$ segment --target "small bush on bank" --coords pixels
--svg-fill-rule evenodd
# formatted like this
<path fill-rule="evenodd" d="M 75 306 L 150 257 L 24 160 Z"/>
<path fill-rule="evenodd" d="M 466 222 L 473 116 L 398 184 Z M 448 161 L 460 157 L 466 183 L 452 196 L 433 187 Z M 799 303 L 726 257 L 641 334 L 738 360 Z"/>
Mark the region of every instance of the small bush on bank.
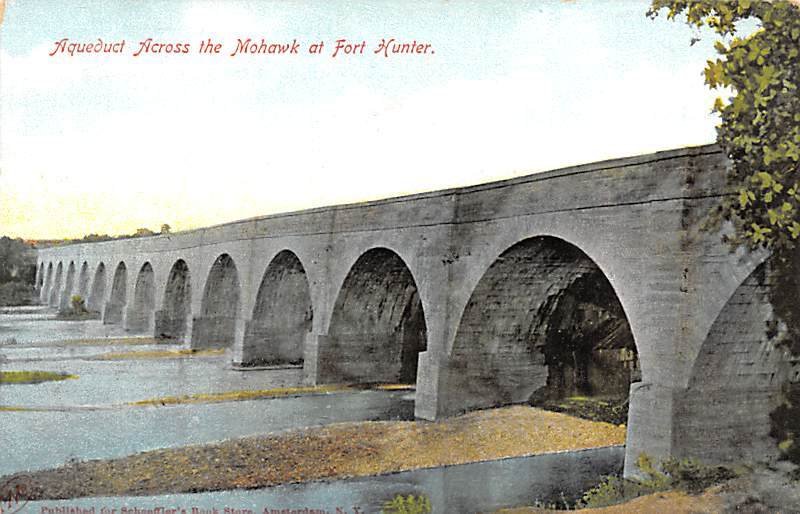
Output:
<path fill-rule="evenodd" d="M 85 305 L 85 300 L 79 295 L 72 295 L 70 304 L 72 311 L 72 313 L 80 315 L 80 314 L 84 314 L 88 312 Z"/>
<path fill-rule="evenodd" d="M 432 508 L 430 500 L 424 495 L 415 496 L 411 493 L 407 497 L 401 494 L 397 494 L 392 500 L 385 502 L 382 511 L 383 514 L 428 514 L 432 512 Z"/>
<path fill-rule="evenodd" d="M 625 502 L 647 494 L 674 489 L 685 491 L 691 494 L 698 494 L 712 486 L 734 478 L 738 475 L 729 468 L 722 466 L 705 466 L 695 459 L 679 459 L 669 458 L 662 462 L 659 471 L 649 456 L 641 454 L 637 460 L 637 466 L 647 477 L 639 481 L 606 476 L 601 483 L 585 492 L 582 497 L 576 504 L 576 508 L 600 508 Z"/>
<path fill-rule="evenodd" d="M 99 313 L 93 312 L 88 310 L 85 304 L 85 301 L 81 295 L 73 295 L 70 299 L 70 303 L 68 308 L 58 313 L 58 318 L 64 320 L 73 320 L 78 321 L 99 318 Z"/>
<path fill-rule="evenodd" d="M 607 397 L 575 396 L 566 398 L 550 399 L 534 399 L 530 402 L 532 406 L 555 412 L 559 412 L 591 421 L 600 421 L 620 425 L 626 424 L 628 415 L 628 399 L 624 397 L 615 398 Z"/>
<path fill-rule="evenodd" d="M 726 481 L 735 478 L 738 474 L 731 469 L 723 466 L 707 466 L 702 464 L 694 458 L 680 460 L 674 459 L 668 459 L 662 463 L 662 468 L 672 483 L 674 487 L 685 491 L 691 494 L 698 494 L 712 486 Z"/>

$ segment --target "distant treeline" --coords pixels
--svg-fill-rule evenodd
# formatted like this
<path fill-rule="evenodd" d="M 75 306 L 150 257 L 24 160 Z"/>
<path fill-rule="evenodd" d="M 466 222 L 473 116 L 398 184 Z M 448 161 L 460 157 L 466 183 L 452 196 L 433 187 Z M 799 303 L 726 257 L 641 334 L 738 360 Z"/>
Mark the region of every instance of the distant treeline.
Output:
<path fill-rule="evenodd" d="M 163 224 L 159 233 L 146 228 L 139 228 L 132 234 L 127 234 L 112 236 L 105 234 L 89 234 L 81 238 L 77 238 L 53 240 L 40 240 L 36 241 L 36 246 L 40 248 L 55 246 L 84 243 L 99 242 L 144 237 L 166 234 L 171 233 L 171 227 L 167 224 Z"/>
<path fill-rule="evenodd" d="M 171 233 L 171 227 L 167 224 L 162 224 L 160 232 L 155 232 L 146 228 L 139 228 L 132 234 L 115 236 L 94 234 L 90 234 L 78 239 L 44 240 L 27 241 L 20 238 L 15 239 L 4 236 L 0 237 L 0 306 L 12 306 L 29 305 L 36 302 L 35 292 L 36 286 L 36 249 L 54 246 L 92 242 L 96 242 L 152 236 Z"/>
<path fill-rule="evenodd" d="M 34 301 L 36 270 L 36 253 L 33 245 L 21 239 L 14 239 L 3 236 L 0 240 L 0 306 L 31 305 Z"/>

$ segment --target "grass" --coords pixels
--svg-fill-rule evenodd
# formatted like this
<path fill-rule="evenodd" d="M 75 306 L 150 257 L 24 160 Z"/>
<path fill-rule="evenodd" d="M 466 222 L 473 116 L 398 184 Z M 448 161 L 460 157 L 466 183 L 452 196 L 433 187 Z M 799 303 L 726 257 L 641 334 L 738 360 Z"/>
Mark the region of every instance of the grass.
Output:
<path fill-rule="evenodd" d="M 376 384 L 366 387 L 362 385 L 328 384 L 326 385 L 285 387 L 260 390 L 239 390 L 214 393 L 200 393 L 191 395 L 160 397 L 127 403 L 128 406 L 160 406 L 186 404 L 211 403 L 267 399 L 319 395 L 346 392 L 353 392 L 367 389 L 389 391 L 413 391 L 415 386 L 407 384 Z"/>
<path fill-rule="evenodd" d="M 93 357 L 93 360 L 115 360 L 138 359 L 168 359 L 188 357 L 192 356 L 199 357 L 223 355 L 224 349 L 199 350 L 193 349 L 182 349 L 180 350 L 163 350 L 141 351 L 119 352 L 112 352 Z"/>
<path fill-rule="evenodd" d="M 212 403 L 276 398 L 325 394 L 340 392 L 347 392 L 357 390 L 349 386 L 333 384 L 335 385 L 306 386 L 277 388 L 262 390 L 240 390 L 215 393 L 204 393 L 189 395 L 163 397 L 130 402 L 126 405 L 134 406 L 158 406 L 201 403 Z"/>
<path fill-rule="evenodd" d="M 409 384 L 379 384 L 373 387 L 376 389 L 386 391 L 409 390 L 414 390 L 416 386 Z"/>
<path fill-rule="evenodd" d="M 60 341 L 56 343 L 59 346 L 104 346 L 127 345 L 151 345 L 160 343 L 161 341 L 151 337 L 125 337 L 121 338 L 98 338 L 76 339 Z M 50 345 L 54 343 L 46 343 Z"/>
<path fill-rule="evenodd" d="M 0 371 L 0 384 L 36 384 L 51 381 L 60 381 L 70 379 L 77 379 L 78 375 L 41 371 Z"/>

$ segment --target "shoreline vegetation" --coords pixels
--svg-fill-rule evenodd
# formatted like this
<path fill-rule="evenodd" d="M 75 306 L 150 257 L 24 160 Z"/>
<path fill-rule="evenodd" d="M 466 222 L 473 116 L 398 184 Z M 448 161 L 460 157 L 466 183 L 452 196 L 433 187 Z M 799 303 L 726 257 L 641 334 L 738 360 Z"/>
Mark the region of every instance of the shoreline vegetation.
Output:
<path fill-rule="evenodd" d="M 223 355 L 226 351 L 222 349 L 209 349 L 205 350 L 189 349 L 170 350 L 135 351 L 123 352 L 112 352 L 98 355 L 88 358 L 91 360 L 124 360 L 147 359 L 174 359 L 188 357 L 210 357 Z"/>
<path fill-rule="evenodd" d="M 70 339 L 55 341 L 49 341 L 26 343 L 9 343 L 8 340 L 4 341 L 0 340 L 0 346 L 12 346 L 15 348 L 39 348 L 44 347 L 51 348 L 56 347 L 79 346 L 106 346 L 129 345 L 148 345 L 165 344 L 157 339 L 152 337 L 142 336 L 134 336 L 130 337 L 119 337 L 115 338 L 103 337 L 92 338 Z"/>
<path fill-rule="evenodd" d="M 92 410 L 109 410 L 127 408 L 152 407 L 164 407 L 188 404 L 202 404 L 275 399 L 314 396 L 318 396 L 375 390 L 390 391 L 414 391 L 414 386 L 403 384 L 377 384 L 369 386 L 338 384 L 328 385 L 284 387 L 261 390 L 238 390 L 209 393 L 198 393 L 189 395 L 158 397 L 117 404 L 96 405 L 46 406 L 0 405 L 0 411 L 25 411 L 34 412 Z M 79 378 L 72 374 L 71 378 Z"/>
<path fill-rule="evenodd" d="M 60 312 L 56 314 L 55 319 L 61 321 L 78 321 L 97 320 L 102 318 L 100 312 L 88 311 L 78 313 L 69 311 L 65 312 Z"/>
<path fill-rule="evenodd" d="M 52 381 L 60 381 L 79 378 L 78 375 L 63 373 L 40 371 L 0 371 L 0 385 L 10 385 L 37 384 Z"/>
<path fill-rule="evenodd" d="M 358 388 L 346 385 L 334 385 L 307 386 L 275 388 L 264 390 L 239 390 L 214 393 L 199 393 L 190 395 L 161 397 L 130 402 L 124 405 L 133 406 L 159 406 L 204 403 L 212 403 L 294 397 L 324 395 L 335 393 L 357 391 Z"/>
<path fill-rule="evenodd" d="M 395 472 L 505 458 L 624 444 L 626 427 L 584 420 L 527 406 L 515 406 L 470 413 L 438 422 L 405 421 L 355 422 L 299 429 L 208 444 L 149 451 L 121 458 L 71 463 L 59 468 L 23 474 L 31 485 L 28 496 L 29 500 L 73 498 L 92 496 L 132 496 L 258 488 L 284 484 L 369 476 Z M 0 479 L 9 480 L 16 474 Z"/>

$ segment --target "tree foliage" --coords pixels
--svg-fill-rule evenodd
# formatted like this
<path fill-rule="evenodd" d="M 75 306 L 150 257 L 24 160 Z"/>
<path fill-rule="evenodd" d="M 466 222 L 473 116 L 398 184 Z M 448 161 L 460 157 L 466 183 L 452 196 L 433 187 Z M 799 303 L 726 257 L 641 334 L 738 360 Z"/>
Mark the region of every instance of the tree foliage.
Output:
<path fill-rule="evenodd" d="M 721 37 L 715 44 L 719 57 L 708 60 L 704 71 L 706 84 L 712 89 L 731 92 L 727 99 L 717 98 L 712 109 L 722 117 L 717 129 L 719 142 L 733 162 L 728 181 L 736 194 L 724 201 L 719 210 L 720 219 L 732 220 L 735 230 L 732 239 L 734 243 L 765 247 L 777 250 L 793 248 L 800 237 L 800 81 L 800 8 L 786 0 L 766 1 L 737 0 L 653 0 L 648 16 L 654 17 L 665 9 L 669 20 L 685 15 L 686 23 L 696 28 L 709 27 Z M 742 20 L 755 19 L 760 27 L 751 34 L 739 35 L 737 31 Z"/>
<path fill-rule="evenodd" d="M 35 282 L 36 264 L 36 256 L 30 245 L 26 243 L 21 239 L 14 239 L 4 236 L 0 238 L 0 284 L 10 282 L 21 282 L 31 284 Z"/>

